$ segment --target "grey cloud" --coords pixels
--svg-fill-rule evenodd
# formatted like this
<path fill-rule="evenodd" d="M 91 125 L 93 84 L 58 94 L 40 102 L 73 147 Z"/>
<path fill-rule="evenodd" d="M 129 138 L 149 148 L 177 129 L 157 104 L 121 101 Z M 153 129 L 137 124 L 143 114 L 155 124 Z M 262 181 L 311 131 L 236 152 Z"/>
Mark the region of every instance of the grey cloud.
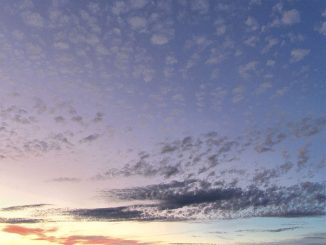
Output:
<path fill-rule="evenodd" d="M 274 131 L 270 130 L 272 131 L 265 133 L 267 134 L 263 137 L 263 141 L 258 144 L 257 144 L 255 148 L 257 152 L 261 153 L 263 152 L 270 151 L 274 148 L 272 147 L 280 143 L 284 140 L 286 139 L 286 134 L 282 132 L 276 131 Z"/>
<path fill-rule="evenodd" d="M 13 206 L 7 207 L 0 209 L 3 211 L 18 211 L 28 209 L 32 209 L 45 207 L 50 205 L 52 204 L 30 204 L 32 205 L 27 205 Z"/>
<path fill-rule="evenodd" d="M 241 243 L 241 245 L 309 245 L 324 245 L 326 241 L 326 233 L 311 233 L 310 235 L 303 237 L 299 237 L 295 239 L 290 239 L 282 240 L 271 242 L 265 242 L 249 243 L 251 244 L 245 243 Z"/>
<path fill-rule="evenodd" d="M 325 129 L 326 125 L 326 117 L 313 118 L 311 117 L 306 117 L 296 123 L 291 123 L 290 126 L 293 130 L 293 132 L 296 137 L 307 137 L 312 136 L 319 133 Z"/>
<path fill-rule="evenodd" d="M 255 229 L 239 230 L 235 232 L 266 232 L 277 233 L 286 231 L 290 231 L 295 230 L 301 228 L 300 226 L 293 226 L 289 227 L 285 227 L 274 229 Z"/>
<path fill-rule="evenodd" d="M 37 223 L 41 223 L 45 221 L 42 219 L 38 219 L 22 218 L 0 218 L 0 223 L 11 224 L 22 224 L 26 223 L 30 224 Z"/>
<path fill-rule="evenodd" d="M 93 134 L 89 135 L 80 140 L 80 143 L 92 142 L 99 138 L 101 136 L 98 134 Z"/>
<path fill-rule="evenodd" d="M 61 123 L 65 121 L 65 118 L 62 116 L 57 116 L 54 118 L 55 122 Z"/>
<path fill-rule="evenodd" d="M 259 186 L 263 184 L 266 185 L 268 185 L 272 179 L 276 178 L 280 176 L 282 172 L 277 168 L 273 169 L 268 169 L 256 170 L 256 172 L 253 178 L 253 182 Z"/>
<path fill-rule="evenodd" d="M 70 151 L 74 148 L 78 147 L 78 143 L 91 142 L 95 140 L 99 135 L 99 129 L 102 125 L 102 119 L 103 115 L 100 112 L 95 115 L 95 119 L 87 116 L 83 119 L 71 105 L 63 102 L 49 105 L 41 99 L 37 97 L 24 98 L 32 103 L 26 103 L 26 106 L 22 105 L 6 105 L 1 104 L 0 109 L 0 114 L 1 120 L 0 125 L 1 139 L 3 143 L 0 147 L 0 155 L 9 159 L 30 156 L 41 156 L 53 152 L 60 152 Z M 55 122 L 60 123 L 62 127 L 57 129 L 52 129 L 47 120 L 48 117 L 53 118 Z M 64 123 L 69 116 L 82 123 L 73 126 L 68 123 Z M 38 134 L 33 134 L 29 133 L 39 127 Z M 61 113 L 56 116 L 53 117 L 53 113 Z M 82 140 L 79 142 L 78 138 Z"/>
<path fill-rule="evenodd" d="M 71 210 L 67 212 L 68 214 L 73 216 L 77 219 L 81 219 L 81 220 L 85 219 L 90 220 L 101 220 L 112 221 L 135 220 L 139 220 L 146 219 L 141 211 L 135 210 L 131 210 L 131 208 L 126 206 L 122 206 L 124 207 L 103 208 L 87 209 L 81 209 Z"/>
<path fill-rule="evenodd" d="M 297 165 L 299 169 L 303 168 L 309 160 L 309 152 L 307 146 L 303 146 L 305 147 L 300 148 L 298 152 L 298 158 Z"/>
<path fill-rule="evenodd" d="M 135 201 L 157 201 L 158 213 L 168 210 L 178 210 L 185 215 L 193 218 L 201 212 L 206 213 L 207 217 L 216 215 L 219 217 L 240 217 L 253 216 L 276 217 L 296 217 L 318 215 L 325 215 L 324 207 L 326 198 L 324 192 L 325 184 L 307 182 L 287 187 L 282 187 L 272 186 L 264 189 L 260 189 L 254 186 L 250 186 L 246 188 L 234 187 L 229 187 L 222 182 L 212 183 L 202 180 L 191 179 L 184 181 L 175 181 L 168 183 L 128 189 L 121 189 L 105 191 L 103 193 L 104 197 L 114 197 L 122 200 Z M 188 209 L 192 209 L 191 213 Z"/>
<path fill-rule="evenodd" d="M 60 177 L 52 179 L 49 181 L 56 182 L 77 182 L 81 181 L 81 179 L 72 177 Z"/>
<path fill-rule="evenodd" d="M 274 152 L 281 151 L 280 147 L 294 138 L 300 138 L 311 137 L 321 133 L 325 126 L 326 122 L 325 118 L 312 118 L 308 117 L 296 122 L 279 124 L 276 128 L 269 128 L 265 130 L 257 129 L 250 131 L 247 134 L 232 138 L 221 135 L 217 132 L 212 132 L 196 136 L 187 136 L 178 140 L 166 141 L 159 144 L 153 151 L 143 152 L 128 163 L 119 168 L 111 169 L 100 175 L 111 178 L 115 176 L 129 176 L 138 175 L 148 177 L 157 176 L 161 176 L 167 179 L 187 175 L 191 175 L 195 174 L 208 177 L 213 172 L 223 174 L 231 174 L 227 170 L 234 169 L 234 166 L 227 167 L 237 161 L 241 161 L 243 152 L 254 150 L 261 155 L 267 154 Z M 309 155 L 307 150 L 300 150 L 297 159 L 287 156 L 285 163 L 276 165 L 275 169 L 263 167 L 255 173 L 251 173 L 254 182 L 267 184 L 271 180 L 285 175 L 293 169 L 293 162 L 297 161 L 299 166 L 303 167 L 307 163 Z M 232 172 L 241 175 L 242 173 Z"/>

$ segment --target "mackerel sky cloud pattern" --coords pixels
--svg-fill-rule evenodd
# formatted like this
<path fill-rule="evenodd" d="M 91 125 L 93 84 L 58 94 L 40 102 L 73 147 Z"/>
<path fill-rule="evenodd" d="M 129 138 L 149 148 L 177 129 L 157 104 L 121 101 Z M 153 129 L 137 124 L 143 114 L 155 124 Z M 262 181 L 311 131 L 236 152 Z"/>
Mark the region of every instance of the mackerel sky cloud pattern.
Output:
<path fill-rule="evenodd" d="M 111 0 L 76 1 L 56 0 L 16 0 L 3 2 L 0 12 L 0 194 L 0 243 L 20 244 L 24 241 L 39 244 L 168 244 L 189 242 L 217 244 L 325 244 L 326 236 L 322 228 L 325 224 L 326 125 L 326 2 L 321 0 L 307 1 L 279 1 L 241 0 L 227 1 L 193 0 L 185 1 Z M 77 229 L 71 230 L 66 224 L 70 224 Z M 142 233 L 149 228 L 151 233 Z"/>

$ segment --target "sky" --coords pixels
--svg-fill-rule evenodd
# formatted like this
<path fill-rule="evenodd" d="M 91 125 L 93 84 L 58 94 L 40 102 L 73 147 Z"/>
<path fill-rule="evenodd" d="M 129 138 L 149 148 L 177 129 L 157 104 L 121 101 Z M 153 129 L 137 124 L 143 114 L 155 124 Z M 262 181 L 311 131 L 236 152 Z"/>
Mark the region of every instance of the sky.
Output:
<path fill-rule="evenodd" d="M 117 245 L 156 244 L 289 245 L 326 244 L 326 19 L 326 0 L 269 0 L 214 0 L 131 0 L 121 1 L 91 0 L 5 0 L 1 2 L 0 17 L 0 243 L 11 245 L 27 244 L 48 245 L 112 244 Z"/>

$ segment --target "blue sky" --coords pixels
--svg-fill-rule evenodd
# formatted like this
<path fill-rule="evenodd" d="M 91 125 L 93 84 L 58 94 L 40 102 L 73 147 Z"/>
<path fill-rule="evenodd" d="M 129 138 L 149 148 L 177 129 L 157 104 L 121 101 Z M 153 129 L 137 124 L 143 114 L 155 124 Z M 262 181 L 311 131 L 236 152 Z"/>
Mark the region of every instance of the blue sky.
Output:
<path fill-rule="evenodd" d="M 137 244 L 147 243 L 200 242 L 230 244 L 316 244 L 325 243 L 325 233 L 321 227 L 325 224 L 326 122 L 326 1 L 210 1 L 206 0 L 174 1 L 153 1 L 141 0 L 119 1 L 42 1 L 3 1 L 0 13 L 0 158 L 1 228 L 7 243 L 19 244 L 20 239 L 29 239 L 36 244 L 51 243 L 90 244 L 96 240 L 99 244 L 124 243 Z M 112 234 L 105 232 L 105 225 L 112 227 L 117 221 L 127 233 L 117 230 Z M 142 233 L 142 225 L 153 230 L 151 236 Z M 64 222 L 71 222 L 79 229 L 72 232 Z M 214 227 L 231 225 L 232 229 L 214 231 Z M 85 234 L 90 236 L 76 238 L 76 233 Z M 57 232 L 55 240 L 50 239 L 52 233 Z"/>

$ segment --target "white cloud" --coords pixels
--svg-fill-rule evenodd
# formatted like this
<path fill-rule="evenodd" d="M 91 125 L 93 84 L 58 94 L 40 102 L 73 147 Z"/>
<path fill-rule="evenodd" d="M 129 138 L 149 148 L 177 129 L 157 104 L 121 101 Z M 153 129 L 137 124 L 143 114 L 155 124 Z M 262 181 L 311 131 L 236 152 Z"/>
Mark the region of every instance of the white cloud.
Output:
<path fill-rule="evenodd" d="M 145 28 L 146 24 L 146 22 L 145 18 L 136 16 L 129 18 L 128 22 L 132 29 L 137 30 Z"/>
<path fill-rule="evenodd" d="M 325 35 L 326 37 L 326 21 L 324 21 L 318 30 L 320 34 Z"/>
<path fill-rule="evenodd" d="M 286 85 L 285 87 L 280 88 L 276 90 L 274 97 L 276 96 L 277 97 L 283 96 L 289 89 Z"/>
<path fill-rule="evenodd" d="M 276 62 L 274 61 L 276 60 L 268 60 L 266 63 L 267 66 L 274 66 Z"/>
<path fill-rule="evenodd" d="M 193 1 L 189 2 L 191 3 L 191 9 L 202 14 L 206 14 L 208 12 L 209 8 L 209 2 L 206 0 L 195 0 L 197 1 Z"/>
<path fill-rule="evenodd" d="M 259 40 L 260 39 L 256 36 L 252 36 L 250 37 L 244 41 L 245 44 L 252 47 L 255 47 L 256 45 Z"/>
<path fill-rule="evenodd" d="M 291 60 L 292 62 L 296 62 L 300 61 L 306 56 L 310 53 L 310 49 L 293 49 L 291 52 Z"/>
<path fill-rule="evenodd" d="M 236 104 L 237 103 L 241 102 L 244 98 L 244 96 L 245 88 L 241 85 L 239 85 L 234 88 L 233 87 L 232 94 L 232 103 Z"/>
<path fill-rule="evenodd" d="M 252 61 L 244 65 L 241 65 L 239 68 L 239 72 L 242 77 L 246 77 L 250 74 L 248 73 L 255 70 L 258 63 L 257 61 Z"/>
<path fill-rule="evenodd" d="M 326 17 L 326 9 L 325 9 L 322 14 L 323 17 Z"/>
<path fill-rule="evenodd" d="M 272 88 L 272 83 L 270 82 L 265 82 L 261 83 L 257 88 L 256 91 L 257 94 L 260 94 L 271 88 Z"/>
<path fill-rule="evenodd" d="M 69 44 L 68 44 L 64 42 L 55 42 L 54 44 L 54 48 L 59 49 L 60 49 L 64 50 L 69 48 Z"/>
<path fill-rule="evenodd" d="M 291 25 L 297 23 L 301 22 L 300 21 L 300 14 L 298 10 L 294 9 L 291 10 L 283 12 L 282 19 L 282 23 L 286 25 Z"/>
<path fill-rule="evenodd" d="M 28 12 L 23 13 L 22 17 L 25 24 L 33 27 L 37 27 L 40 28 L 44 26 L 44 21 L 42 17 L 39 13 L 31 12 L 28 11 Z"/>
<path fill-rule="evenodd" d="M 169 38 L 165 35 L 161 34 L 156 34 L 152 35 L 152 36 L 150 40 L 152 44 L 159 45 L 163 45 L 169 42 Z"/>
<path fill-rule="evenodd" d="M 245 22 L 246 25 L 253 31 L 257 30 L 259 26 L 258 22 L 254 18 L 249 16 Z"/>
<path fill-rule="evenodd" d="M 140 9 L 146 6 L 148 2 L 147 0 L 130 0 L 129 2 L 130 6 L 134 9 Z"/>
<path fill-rule="evenodd" d="M 262 3 L 262 1 L 260 0 L 250 0 L 249 5 L 261 5 Z"/>
<path fill-rule="evenodd" d="M 124 13 L 128 11 L 129 9 L 127 5 L 126 6 L 125 2 L 121 1 L 117 1 L 112 8 L 112 13 L 116 15 L 121 15 L 119 14 Z"/>
<path fill-rule="evenodd" d="M 174 57 L 176 56 L 170 55 L 168 55 L 165 60 L 165 63 L 168 65 L 172 65 L 178 63 L 178 60 Z"/>
<path fill-rule="evenodd" d="M 218 36 L 224 35 L 226 31 L 226 27 L 223 23 L 223 25 L 219 25 L 216 29 L 216 32 Z"/>
<path fill-rule="evenodd" d="M 262 52 L 264 53 L 268 52 L 271 48 L 279 43 L 279 40 L 276 38 L 270 37 L 266 37 L 265 40 L 267 43 L 265 47 L 263 48 Z"/>

